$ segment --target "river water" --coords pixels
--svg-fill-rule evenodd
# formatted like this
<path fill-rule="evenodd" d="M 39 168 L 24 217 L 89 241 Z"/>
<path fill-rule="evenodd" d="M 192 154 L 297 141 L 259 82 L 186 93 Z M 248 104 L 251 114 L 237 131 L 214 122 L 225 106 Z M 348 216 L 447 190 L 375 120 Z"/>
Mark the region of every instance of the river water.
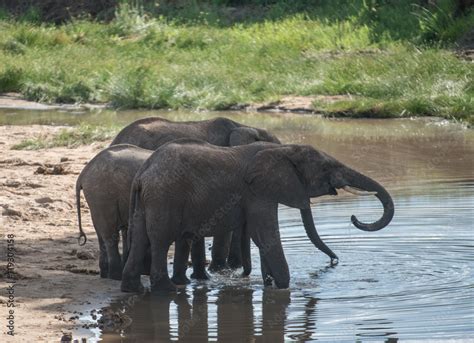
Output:
<path fill-rule="evenodd" d="M 253 246 L 252 255 L 254 268 L 250 278 L 242 279 L 236 275 L 215 275 L 209 282 L 194 282 L 174 296 L 124 296 L 111 304 L 110 309 L 120 312 L 130 324 L 119 331 L 95 329 L 95 334 L 106 341 L 118 341 L 129 338 L 138 341 L 264 341 L 268 342 L 299 341 L 369 341 L 474 339 L 474 132 L 445 121 L 417 120 L 334 120 L 307 116 L 236 113 L 138 112 L 65 113 L 61 112 L 19 112 L 8 116 L 0 114 L 0 124 L 76 124 L 83 121 L 108 124 L 113 123 L 125 124 L 139 117 L 158 115 L 177 120 L 197 120 L 222 115 L 250 125 L 262 127 L 272 131 L 284 142 L 310 144 L 326 152 L 383 184 L 393 197 L 396 211 L 393 221 L 383 230 L 371 233 L 357 230 L 349 221 L 352 213 L 365 222 L 378 218 L 383 210 L 375 197 L 360 197 L 344 194 L 337 197 L 321 197 L 313 205 L 313 213 L 318 231 L 326 243 L 339 257 L 339 264 L 331 267 L 328 257 L 315 249 L 306 237 L 298 210 L 281 206 L 279 212 L 280 232 L 291 275 L 290 290 L 280 290 L 262 287 L 257 249 Z"/>

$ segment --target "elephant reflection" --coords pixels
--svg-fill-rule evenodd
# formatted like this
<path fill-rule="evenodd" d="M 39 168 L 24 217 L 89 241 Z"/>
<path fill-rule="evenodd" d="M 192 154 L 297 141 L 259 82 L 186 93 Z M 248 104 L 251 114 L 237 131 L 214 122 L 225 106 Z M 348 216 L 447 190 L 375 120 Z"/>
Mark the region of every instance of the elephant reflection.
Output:
<path fill-rule="evenodd" d="M 290 302 L 290 290 L 263 289 L 261 296 L 251 289 L 232 287 L 224 287 L 215 295 L 207 288 L 193 288 L 192 301 L 186 292 L 160 296 L 146 294 L 127 306 L 119 308 L 131 318 L 131 324 L 120 333 L 129 340 L 162 342 L 174 340 L 182 341 L 205 342 L 216 340 L 220 342 L 233 341 L 278 342 L 285 342 L 288 309 Z M 311 297 L 306 304 L 302 319 L 303 327 L 301 331 L 290 337 L 308 339 L 315 330 L 313 320 L 317 301 Z M 102 338 L 113 339 L 109 333 Z"/>

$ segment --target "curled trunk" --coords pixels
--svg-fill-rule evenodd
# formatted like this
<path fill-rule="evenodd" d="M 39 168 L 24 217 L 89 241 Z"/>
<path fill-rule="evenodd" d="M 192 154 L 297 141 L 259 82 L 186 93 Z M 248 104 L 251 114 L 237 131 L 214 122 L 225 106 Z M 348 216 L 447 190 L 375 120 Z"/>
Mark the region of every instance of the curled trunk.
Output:
<path fill-rule="evenodd" d="M 344 175 L 348 186 L 350 186 L 368 192 L 374 192 L 376 197 L 379 199 L 383 206 L 384 212 L 381 218 L 375 222 L 371 223 L 365 223 L 361 222 L 352 214 L 351 219 L 352 223 L 359 229 L 365 231 L 376 231 L 381 229 L 388 225 L 392 219 L 394 214 L 394 206 L 393 201 L 389 193 L 379 183 L 351 169 L 348 174 Z"/>

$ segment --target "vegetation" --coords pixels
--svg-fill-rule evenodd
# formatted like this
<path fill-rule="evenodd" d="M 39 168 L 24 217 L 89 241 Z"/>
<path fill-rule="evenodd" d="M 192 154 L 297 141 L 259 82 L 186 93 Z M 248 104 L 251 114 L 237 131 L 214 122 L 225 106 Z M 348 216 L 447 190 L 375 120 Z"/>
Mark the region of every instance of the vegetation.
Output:
<path fill-rule="evenodd" d="M 83 125 L 69 129 L 62 129 L 59 133 L 52 136 L 42 136 L 30 139 L 24 140 L 18 144 L 12 146 L 12 150 L 36 150 L 45 148 L 60 147 L 75 147 L 80 145 L 89 144 L 98 141 L 105 141 L 114 137 L 119 131 L 120 127 L 116 126 L 112 126 L 106 127 L 94 125 L 89 125 L 81 124 Z"/>
<path fill-rule="evenodd" d="M 35 11 L 12 20 L 5 11 L 0 11 L 0 82 L 0 92 L 19 92 L 29 99 L 44 102 L 108 102 L 119 108 L 181 108 L 221 110 L 239 104 L 273 101 L 287 95 L 348 95 L 346 99 L 330 103 L 314 102 L 313 106 L 328 115 L 391 117 L 419 115 L 440 116 L 473 122 L 474 104 L 474 68 L 471 62 L 459 58 L 452 49 L 456 40 L 470 29 L 474 20 L 474 10 L 456 17 L 454 2 L 438 0 L 436 6 L 423 7 L 418 2 L 402 0 L 395 2 L 376 0 L 328 1 L 258 1 L 252 11 L 241 8 L 228 8 L 229 1 L 198 2 L 183 1 L 189 5 L 177 9 L 165 3 L 157 9 L 146 2 L 144 7 L 135 1 L 121 2 L 112 21 L 100 22 L 89 19 L 77 19 L 57 25 L 39 22 Z"/>

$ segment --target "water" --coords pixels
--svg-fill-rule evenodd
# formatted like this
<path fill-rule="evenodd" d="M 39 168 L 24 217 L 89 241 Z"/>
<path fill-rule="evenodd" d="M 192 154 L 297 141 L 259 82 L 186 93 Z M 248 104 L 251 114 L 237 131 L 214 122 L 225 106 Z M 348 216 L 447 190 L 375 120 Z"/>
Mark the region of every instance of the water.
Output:
<path fill-rule="evenodd" d="M 250 278 L 242 279 L 235 275 L 214 275 L 210 282 L 194 282 L 174 296 L 127 295 L 111 304 L 110 309 L 127 319 L 120 330 L 95 329 L 94 334 L 105 341 L 133 340 L 140 341 L 209 341 L 263 341 L 274 342 L 311 340 L 332 341 L 369 341 L 474 339 L 474 210 L 474 132 L 444 121 L 396 120 L 332 120 L 303 116 L 288 116 L 261 114 L 228 113 L 224 114 L 239 121 L 273 130 L 285 142 L 312 144 L 381 182 L 391 192 L 396 208 L 395 216 L 389 227 L 374 233 L 361 232 L 350 224 L 350 214 L 356 214 L 363 222 L 378 218 L 382 211 L 377 199 L 348 195 L 318 198 L 312 208 L 316 224 L 321 237 L 341 259 L 338 265 L 330 267 L 328 258 L 313 247 L 306 236 L 297 210 L 281 206 L 279 211 L 280 231 L 291 274 L 290 290 L 263 289 L 259 270 L 258 251 L 253 247 L 252 255 L 254 268 Z M 124 124 L 134 119 L 152 114 L 148 112 L 74 114 L 53 112 L 34 114 L 23 112 L 8 116 L 0 111 L 0 123 L 18 123 L 75 124 L 82 121 Z M 158 114 L 173 119 L 205 119 L 216 114 L 163 112 Z"/>

